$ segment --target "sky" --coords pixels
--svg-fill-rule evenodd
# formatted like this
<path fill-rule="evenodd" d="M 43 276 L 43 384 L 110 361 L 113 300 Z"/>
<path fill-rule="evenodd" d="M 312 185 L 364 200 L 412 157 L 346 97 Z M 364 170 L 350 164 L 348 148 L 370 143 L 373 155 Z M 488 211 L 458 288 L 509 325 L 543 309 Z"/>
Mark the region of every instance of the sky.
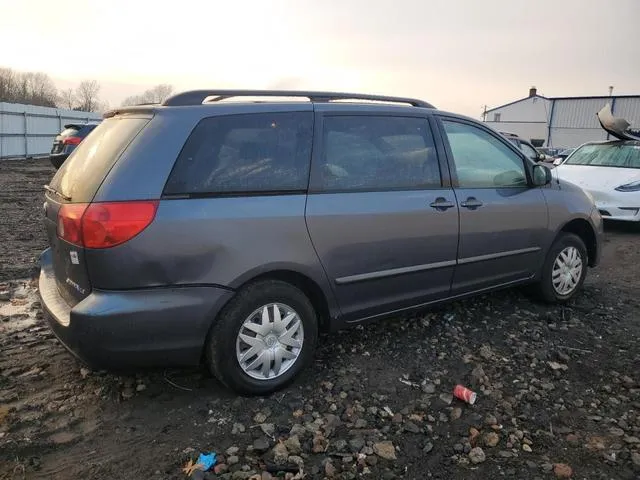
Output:
<path fill-rule="evenodd" d="M 609 85 L 614 85 L 614 94 L 640 94 L 640 0 L 398 0 L 163 0 L 81 0 L 69 3 L 50 0 L 0 0 L 0 66 L 26 71 L 48 72 L 59 88 L 73 87 L 83 79 L 96 79 L 102 84 L 101 99 L 116 107 L 125 98 L 160 83 L 171 83 L 177 91 L 198 88 L 278 88 L 355 91 L 422 98 L 442 109 L 480 118 L 483 106 L 494 107 L 526 96 L 531 85 L 545 96 L 607 95 Z"/>

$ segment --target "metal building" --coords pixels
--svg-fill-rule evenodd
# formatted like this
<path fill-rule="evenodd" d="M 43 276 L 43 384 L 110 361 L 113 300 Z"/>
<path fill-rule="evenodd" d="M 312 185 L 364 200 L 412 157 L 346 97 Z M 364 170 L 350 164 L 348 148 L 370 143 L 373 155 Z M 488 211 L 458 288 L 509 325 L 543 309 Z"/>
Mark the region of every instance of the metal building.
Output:
<path fill-rule="evenodd" d="M 483 120 L 493 128 L 499 131 L 514 133 L 530 141 L 535 145 L 562 148 L 576 147 L 588 141 L 606 140 L 609 136 L 601 127 L 596 116 L 597 112 L 608 103 L 611 105 L 614 116 L 624 118 L 630 122 L 633 128 L 640 128 L 640 95 L 608 96 L 578 97 L 545 97 L 537 94 L 536 88 L 532 86 L 527 97 L 486 111 Z"/>
<path fill-rule="evenodd" d="M 96 113 L 60 109 L 21 104 L 0 102 L 0 159 L 18 157 L 31 157 L 45 155 L 50 152 L 54 138 L 63 130 L 65 124 L 72 123 L 83 123 L 99 120 L 103 117 Z"/>

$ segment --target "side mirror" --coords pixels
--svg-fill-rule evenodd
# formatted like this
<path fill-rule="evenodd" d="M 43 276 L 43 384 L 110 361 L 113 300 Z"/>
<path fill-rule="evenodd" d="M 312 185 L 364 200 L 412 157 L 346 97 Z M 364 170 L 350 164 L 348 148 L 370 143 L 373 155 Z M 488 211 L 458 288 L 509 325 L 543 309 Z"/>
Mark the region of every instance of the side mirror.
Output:
<path fill-rule="evenodd" d="M 551 170 L 547 166 L 543 165 L 533 165 L 533 182 L 534 186 L 543 186 L 549 184 L 552 180 L 552 175 Z"/>

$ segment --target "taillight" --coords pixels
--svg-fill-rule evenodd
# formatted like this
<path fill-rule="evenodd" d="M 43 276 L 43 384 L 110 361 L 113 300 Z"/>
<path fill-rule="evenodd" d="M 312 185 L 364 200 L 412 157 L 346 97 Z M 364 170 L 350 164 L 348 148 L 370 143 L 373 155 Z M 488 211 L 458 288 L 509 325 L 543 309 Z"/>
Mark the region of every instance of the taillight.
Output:
<path fill-rule="evenodd" d="M 81 143 L 82 139 L 81 137 L 70 136 L 65 138 L 64 138 L 62 143 L 65 145 L 77 145 Z"/>
<path fill-rule="evenodd" d="M 60 207 L 58 214 L 58 220 L 57 233 L 60 238 L 70 243 L 78 246 L 82 246 L 82 218 L 84 213 L 87 208 L 88 204 L 65 204 Z"/>
<path fill-rule="evenodd" d="M 143 231 L 154 219 L 158 205 L 158 201 L 136 201 L 132 202 L 114 202 L 83 204 L 66 204 L 61 207 L 58 217 L 58 234 L 62 239 L 79 246 L 96 249 L 113 247 L 128 241 Z"/>

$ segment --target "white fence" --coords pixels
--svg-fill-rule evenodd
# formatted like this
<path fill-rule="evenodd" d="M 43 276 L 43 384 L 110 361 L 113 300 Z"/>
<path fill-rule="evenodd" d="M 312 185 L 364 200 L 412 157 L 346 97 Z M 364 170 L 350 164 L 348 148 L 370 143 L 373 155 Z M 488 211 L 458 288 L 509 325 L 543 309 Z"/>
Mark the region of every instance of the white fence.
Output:
<path fill-rule="evenodd" d="M 64 125 L 70 123 L 83 123 L 102 119 L 101 114 L 29 105 L 0 102 L 0 159 L 20 157 L 28 158 L 37 156 L 46 155 L 50 152 L 54 138 L 64 129 Z"/>

